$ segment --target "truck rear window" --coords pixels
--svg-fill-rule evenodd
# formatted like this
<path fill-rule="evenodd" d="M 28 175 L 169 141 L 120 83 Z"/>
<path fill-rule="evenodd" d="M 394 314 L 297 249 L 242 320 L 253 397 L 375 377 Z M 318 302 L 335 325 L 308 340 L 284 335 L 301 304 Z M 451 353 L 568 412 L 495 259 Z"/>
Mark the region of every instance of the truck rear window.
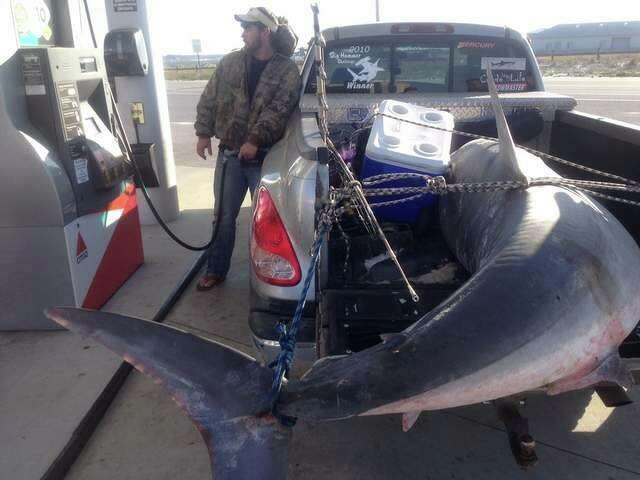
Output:
<path fill-rule="evenodd" d="M 498 91 L 505 92 L 517 92 L 528 91 L 534 88 L 534 83 L 531 73 L 531 66 L 523 49 L 520 45 L 502 40 L 494 39 L 481 40 L 475 39 L 458 40 L 453 52 L 453 79 L 452 92 L 487 92 L 486 65 L 491 64 Z"/>
<path fill-rule="evenodd" d="M 410 93 L 487 92 L 486 65 L 491 63 L 498 90 L 504 92 L 521 92 L 535 89 L 531 66 L 524 47 L 515 41 L 498 38 L 448 36 L 404 40 L 391 38 L 386 41 L 384 37 L 375 41 L 332 42 L 328 44 L 325 53 L 328 93 Z M 315 72 L 312 72 L 306 89 L 307 93 L 315 92 Z"/>

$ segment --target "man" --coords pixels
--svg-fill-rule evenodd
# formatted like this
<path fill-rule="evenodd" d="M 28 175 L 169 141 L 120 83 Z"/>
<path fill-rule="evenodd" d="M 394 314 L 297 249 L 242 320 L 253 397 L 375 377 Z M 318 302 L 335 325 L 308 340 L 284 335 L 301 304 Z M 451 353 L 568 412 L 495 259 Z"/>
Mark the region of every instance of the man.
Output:
<path fill-rule="evenodd" d="M 207 290 L 223 282 L 229 269 L 235 239 L 236 219 L 247 190 L 253 195 L 260 178 L 261 163 L 269 148 L 282 137 L 289 117 L 299 101 L 300 77 L 298 68 L 291 59 L 274 50 L 274 36 L 278 29 L 278 19 L 266 8 L 252 8 L 244 15 L 236 15 L 235 19 L 241 23 L 244 48 L 226 55 L 220 62 L 216 71 L 206 86 L 197 106 L 197 118 L 194 126 L 198 137 L 196 150 L 199 156 L 206 159 L 206 150 L 211 156 L 211 137 L 216 136 L 220 141 L 214 176 L 214 194 L 217 202 L 222 201 L 222 210 L 213 222 L 219 222 L 217 236 L 208 253 L 207 272 L 199 279 L 198 290 Z M 226 169 L 221 168 L 226 162 Z"/>

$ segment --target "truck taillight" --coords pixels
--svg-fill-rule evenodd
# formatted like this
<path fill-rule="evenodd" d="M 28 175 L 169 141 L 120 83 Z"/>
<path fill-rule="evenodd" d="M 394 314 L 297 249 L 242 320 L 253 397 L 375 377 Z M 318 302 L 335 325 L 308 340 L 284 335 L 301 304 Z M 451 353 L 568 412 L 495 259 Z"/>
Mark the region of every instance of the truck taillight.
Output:
<path fill-rule="evenodd" d="M 267 190 L 262 186 L 258 192 L 257 204 L 254 215 L 250 249 L 252 265 L 257 276 L 266 283 L 279 286 L 293 286 L 299 283 L 301 276 L 300 266 L 290 240 L 283 223 Z"/>

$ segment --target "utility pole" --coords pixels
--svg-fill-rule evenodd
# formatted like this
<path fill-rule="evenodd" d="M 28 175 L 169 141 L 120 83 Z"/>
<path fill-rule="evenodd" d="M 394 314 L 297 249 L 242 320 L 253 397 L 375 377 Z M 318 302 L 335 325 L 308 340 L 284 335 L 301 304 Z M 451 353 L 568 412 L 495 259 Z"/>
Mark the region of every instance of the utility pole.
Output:
<path fill-rule="evenodd" d="M 199 39 L 193 39 L 192 42 L 192 48 L 197 57 L 196 70 L 199 71 L 200 67 L 200 54 L 202 50 L 201 40 Z"/>
<path fill-rule="evenodd" d="M 379 6 L 379 0 L 375 0 L 376 8 L 376 22 L 378 22 L 380 21 Z"/>

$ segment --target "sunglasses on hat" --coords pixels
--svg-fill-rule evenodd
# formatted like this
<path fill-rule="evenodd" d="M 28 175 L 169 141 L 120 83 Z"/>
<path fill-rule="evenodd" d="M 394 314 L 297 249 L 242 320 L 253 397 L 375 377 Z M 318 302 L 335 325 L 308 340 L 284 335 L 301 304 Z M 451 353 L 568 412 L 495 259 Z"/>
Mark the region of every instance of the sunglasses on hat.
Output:
<path fill-rule="evenodd" d="M 255 27 L 259 27 L 263 25 L 262 24 L 258 22 L 240 22 L 240 25 L 243 30 L 245 30 L 255 26 Z"/>

